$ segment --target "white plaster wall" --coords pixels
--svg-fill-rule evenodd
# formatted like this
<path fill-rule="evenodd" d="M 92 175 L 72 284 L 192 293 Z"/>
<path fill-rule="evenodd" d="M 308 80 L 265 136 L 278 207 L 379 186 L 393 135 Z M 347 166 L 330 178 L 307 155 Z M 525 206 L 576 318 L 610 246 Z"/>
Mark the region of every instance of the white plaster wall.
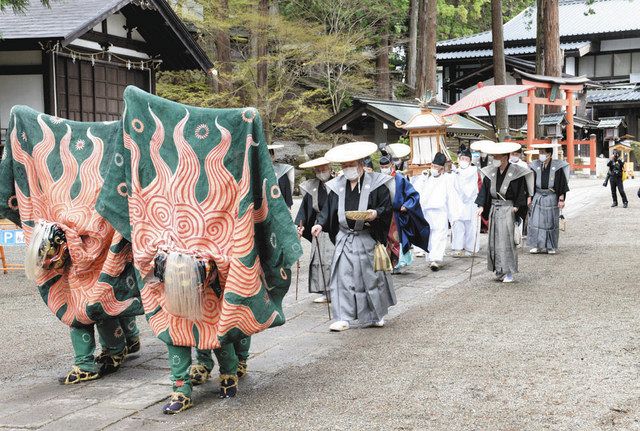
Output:
<path fill-rule="evenodd" d="M 107 18 L 107 30 L 108 34 L 126 38 L 127 36 L 127 30 L 124 29 L 124 26 L 126 26 L 126 18 L 121 13 L 117 13 L 112 15 Z"/>
<path fill-rule="evenodd" d="M 576 76 L 576 59 L 573 57 L 565 57 L 565 73 Z"/>
<path fill-rule="evenodd" d="M 612 51 L 627 50 L 636 49 L 640 49 L 640 38 L 628 38 L 626 39 L 619 39 L 605 40 L 601 42 L 600 49 L 601 52 Z"/>
<path fill-rule="evenodd" d="M 40 112 L 44 112 L 44 100 L 43 75 L 2 75 L 0 78 L 0 128 L 7 128 L 10 110 L 13 106 L 19 104 L 28 106 Z"/>
<path fill-rule="evenodd" d="M 42 51 L 0 51 L 0 65 L 4 66 L 15 65 L 38 65 L 42 64 Z M 2 79 L 1 75 L 0 79 Z"/>
<path fill-rule="evenodd" d="M 107 18 L 107 30 L 108 34 L 125 38 L 127 37 L 127 31 L 124 27 L 126 26 L 126 18 L 122 13 L 117 13 L 112 15 Z M 133 40 L 144 41 L 144 40 L 137 30 L 133 30 L 131 36 Z"/>

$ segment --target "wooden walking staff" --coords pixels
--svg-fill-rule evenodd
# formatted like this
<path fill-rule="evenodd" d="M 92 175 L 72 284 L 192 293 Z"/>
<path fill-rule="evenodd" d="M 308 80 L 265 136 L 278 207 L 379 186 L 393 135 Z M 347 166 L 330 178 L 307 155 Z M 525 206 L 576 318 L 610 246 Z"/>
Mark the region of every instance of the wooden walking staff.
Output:
<path fill-rule="evenodd" d="M 296 263 L 296 280 L 295 297 L 296 302 L 298 299 L 299 282 L 300 268 L 300 259 L 298 259 Z M 302 226 L 302 221 L 300 221 L 298 227 L 301 228 Z"/>
<path fill-rule="evenodd" d="M 469 281 L 471 281 L 473 270 L 475 259 L 477 252 L 477 243 L 480 229 L 481 225 L 481 216 L 478 216 L 476 224 L 477 226 L 476 233 L 474 241 L 474 246 L 473 250 L 471 266 L 470 271 Z"/>
<path fill-rule="evenodd" d="M 320 265 L 320 271 L 323 283 L 327 306 L 329 320 L 332 320 L 330 300 L 328 288 L 325 277 L 324 268 L 320 247 L 319 241 L 318 237 L 315 237 L 317 252 Z"/>

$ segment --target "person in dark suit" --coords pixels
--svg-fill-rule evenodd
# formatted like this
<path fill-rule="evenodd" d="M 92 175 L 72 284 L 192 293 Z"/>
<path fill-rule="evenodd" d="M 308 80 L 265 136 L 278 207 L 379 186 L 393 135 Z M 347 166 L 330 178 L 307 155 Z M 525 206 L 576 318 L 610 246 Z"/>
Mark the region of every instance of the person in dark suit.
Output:
<path fill-rule="evenodd" d="M 624 164 L 619 155 L 618 151 L 613 151 L 610 159 L 607 165 L 609 169 L 608 177 L 611 190 L 613 203 L 610 207 L 614 207 L 618 206 L 618 202 L 616 188 L 622 199 L 624 208 L 628 208 L 628 200 L 624 189 L 622 175 L 623 177 Z"/>

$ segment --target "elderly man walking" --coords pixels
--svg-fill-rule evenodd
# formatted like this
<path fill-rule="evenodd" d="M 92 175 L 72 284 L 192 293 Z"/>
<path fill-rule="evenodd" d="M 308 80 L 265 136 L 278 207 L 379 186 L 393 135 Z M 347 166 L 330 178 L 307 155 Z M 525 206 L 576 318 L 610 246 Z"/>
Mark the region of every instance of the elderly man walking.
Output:
<path fill-rule="evenodd" d="M 382 327 L 389 307 L 396 304 L 396 300 L 391 278 L 386 272 L 374 270 L 374 249 L 378 243 L 385 245 L 392 218 L 392 202 L 394 194 L 394 180 L 391 176 L 373 172 L 365 172 L 363 159 L 377 151 L 377 145 L 367 142 L 355 142 L 332 148 L 324 157 L 331 162 L 341 164 L 343 175 L 327 183 L 326 187 L 330 190 L 327 202 L 318 216 L 317 223 L 312 229 L 312 234 L 317 237 L 326 230 L 335 244 L 335 249 L 331 272 L 330 287 L 333 312 L 336 320 L 330 327 L 330 331 L 343 331 L 349 329 L 352 322 L 357 320 L 360 325 Z"/>

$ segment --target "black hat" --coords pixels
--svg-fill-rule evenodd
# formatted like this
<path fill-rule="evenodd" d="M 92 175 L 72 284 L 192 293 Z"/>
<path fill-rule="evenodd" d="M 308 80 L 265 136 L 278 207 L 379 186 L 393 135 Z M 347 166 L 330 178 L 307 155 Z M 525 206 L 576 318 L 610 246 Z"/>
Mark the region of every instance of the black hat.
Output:
<path fill-rule="evenodd" d="M 384 155 L 380 158 L 379 163 L 381 165 L 387 165 L 391 163 L 391 161 L 389 157 L 385 155 Z"/>
<path fill-rule="evenodd" d="M 471 153 L 470 148 L 469 148 L 463 144 L 461 144 L 459 148 L 458 155 L 459 156 L 465 156 L 470 158 L 472 157 Z"/>
<path fill-rule="evenodd" d="M 372 159 L 370 157 L 366 157 L 363 161 L 365 167 L 369 168 L 373 168 L 373 166 Z"/>
<path fill-rule="evenodd" d="M 440 166 L 444 166 L 447 160 L 443 153 L 438 152 L 435 156 L 432 162 L 432 164 L 438 165 Z"/>

